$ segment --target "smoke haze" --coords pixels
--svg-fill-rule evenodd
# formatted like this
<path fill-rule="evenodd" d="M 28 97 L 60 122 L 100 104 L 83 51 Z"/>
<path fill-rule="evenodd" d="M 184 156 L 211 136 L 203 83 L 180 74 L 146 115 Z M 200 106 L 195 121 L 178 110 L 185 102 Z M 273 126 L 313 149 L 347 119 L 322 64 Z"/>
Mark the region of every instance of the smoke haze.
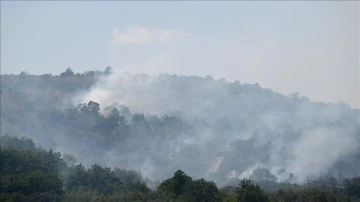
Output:
<path fill-rule="evenodd" d="M 156 176 L 156 173 L 167 173 L 161 169 L 179 167 L 194 176 L 202 177 L 206 176 L 220 183 L 226 181 L 225 177 L 250 177 L 256 169 L 266 168 L 279 181 L 289 181 L 302 183 L 308 180 L 330 172 L 335 175 L 347 175 L 335 166 L 343 159 L 352 158 L 359 153 L 359 112 L 342 103 L 336 104 L 329 104 L 314 102 L 295 93 L 287 96 L 275 92 L 269 89 L 263 89 L 257 84 L 243 84 L 238 81 L 231 83 L 221 80 L 215 80 L 210 76 L 205 78 L 163 74 L 156 76 L 152 76 L 121 71 L 117 71 L 99 80 L 90 91 L 76 97 L 75 103 L 82 103 L 91 100 L 101 103 L 103 114 L 105 106 L 128 106 L 133 113 L 143 113 L 147 116 L 155 115 L 160 117 L 166 115 L 175 116 L 184 120 L 196 128 L 196 132 L 191 134 L 175 134 L 173 141 L 159 140 L 151 140 L 145 144 L 157 153 L 167 153 L 172 155 L 165 158 L 170 165 L 161 165 L 152 163 L 152 157 L 129 166 L 133 168 L 142 170 L 146 177 Z M 107 157 L 111 159 L 113 154 L 109 153 Z M 131 154 L 131 158 L 138 159 Z"/>

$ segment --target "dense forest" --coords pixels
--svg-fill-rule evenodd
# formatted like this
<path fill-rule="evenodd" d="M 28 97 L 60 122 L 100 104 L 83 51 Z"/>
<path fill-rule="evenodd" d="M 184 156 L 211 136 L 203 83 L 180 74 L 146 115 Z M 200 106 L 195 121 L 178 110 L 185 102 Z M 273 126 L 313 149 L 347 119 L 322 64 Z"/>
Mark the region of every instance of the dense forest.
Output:
<path fill-rule="evenodd" d="M 314 102 L 307 98 L 295 93 L 288 96 L 263 88 L 257 84 L 250 84 L 214 79 L 210 76 L 206 77 L 184 76 L 163 74 L 156 76 L 113 71 L 110 67 L 103 71 L 90 71 L 83 73 L 75 73 L 69 68 L 59 75 L 32 75 L 23 71 L 18 75 L 1 75 L 1 194 L 0 201 L 172 201 L 360 201 L 360 111 L 342 103 L 333 104 Z"/>
<path fill-rule="evenodd" d="M 330 184 L 315 182 L 304 185 L 283 184 L 271 182 L 262 183 L 272 183 L 272 188 L 277 187 L 276 190 L 265 192 L 259 185 L 248 179 L 242 179 L 237 187 L 227 186 L 219 189 L 214 182 L 206 180 L 202 178 L 194 180 L 182 171 L 178 170 L 169 178 L 165 180 L 154 190 L 149 189 L 145 183 L 140 173 L 130 170 L 106 167 L 96 164 L 86 169 L 82 164 L 76 164 L 71 155 L 44 149 L 35 146 L 31 139 L 7 136 L 1 136 L 0 165 L 0 201 L 260 201 L 360 201 L 360 177 L 345 179 L 339 184 Z"/>

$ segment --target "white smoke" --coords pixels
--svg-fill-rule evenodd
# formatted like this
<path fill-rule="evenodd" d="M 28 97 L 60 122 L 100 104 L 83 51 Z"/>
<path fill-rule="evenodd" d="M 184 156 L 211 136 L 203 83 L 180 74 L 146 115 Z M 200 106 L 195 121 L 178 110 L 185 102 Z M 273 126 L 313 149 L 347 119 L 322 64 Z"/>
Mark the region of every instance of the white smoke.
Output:
<path fill-rule="evenodd" d="M 167 62 L 173 53 L 172 42 L 191 36 L 190 32 L 173 29 L 151 29 L 139 26 L 133 26 L 122 30 L 116 29 L 113 33 L 114 52 L 113 57 L 115 69 L 113 74 L 99 79 L 90 91 L 79 95 L 74 99 L 75 103 L 85 103 L 91 100 L 100 103 L 103 114 L 106 106 L 117 105 L 124 105 L 130 108 L 132 112 L 158 116 L 167 115 L 175 115 L 195 126 L 197 134 L 179 134 L 170 141 L 158 143 L 162 140 L 151 140 L 147 143 L 152 150 L 153 154 L 167 153 L 161 157 L 171 161 L 172 165 L 157 165 L 151 161 L 151 157 L 140 163 L 126 160 L 137 158 L 137 154 L 125 155 L 122 162 L 134 169 L 142 170 L 144 175 L 149 178 L 166 169 L 183 169 L 188 170 L 189 174 L 201 177 L 206 174 L 218 181 L 227 176 L 238 177 L 248 177 L 258 168 L 265 168 L 280 181 L 292 180 L 300 183 L 333 169 L 334 165 L 342 158 L 347 158 L 359 151 L 359 113 L 352 109 L 347 104 L 328 104 L 311 102 L 308 98 L 302 97 L 297 93 L 286 96 L 261 87 L 257 84 L 242 84 L 238 81 L 231 83 L 227 82 L 223 79 L 215 80 L 210 76 L 205 78 L 164 74 L 156 74 L 168 70 Z M 112 156 L 107 156 L 108 161 L 112 163 Z M 341 174 L 341 170 L 334 170 Z M 197 154 L 188 154 L 192 151 Z"/>
<path fill-rule="evenodd" d="M 288 97 L 260 87 L 256 84 L 229 83 L 223 80 L 216 80 L 212 78 L 188 77 L 164 74 L 156 76 L 152 76 L 121 71 L 115 71 L 112 75 L 100 79 L 91 91 L 79 96 L 76 102 L 85 102 L 92 100 L 100 103 L 102 107 L 117 104 L 128 106 L 132 111 L 152 115 L 173 115 L 180 114 L 181 118 L 191 123 L 198 120 L 204 121 L 207 126 L 201 126 L 196 135 L 175 137 L 174 152 L 171 157 L 179 167 L 187 168 L 189 173 L 195 175 L 200 172 L 198 166 L 206 164 L 207 169 L 202 172 L 214 175 L 249 177 L 256 168 L 265 167 L 280 181 L 288 180 L 291 175 L 294 181 L 302 183 L 331 169 L 338 160 L 354 154 L 359 148 L 359 115 L 346 105 L 342 104 L 333 104 L 315 103 L 306 98 L 295 95 Z M 179 154 L 191 146 L 198 148 L 198 154 L 204 163 L 197 162 L 193 165 L 189 165 L 189 161 L 180 160 Z M 137 168 L 147 172 L 151 176 L 154 170 L 159 170 L 162 165 L 153 165 L 150 160 L 145 162 Z"/>

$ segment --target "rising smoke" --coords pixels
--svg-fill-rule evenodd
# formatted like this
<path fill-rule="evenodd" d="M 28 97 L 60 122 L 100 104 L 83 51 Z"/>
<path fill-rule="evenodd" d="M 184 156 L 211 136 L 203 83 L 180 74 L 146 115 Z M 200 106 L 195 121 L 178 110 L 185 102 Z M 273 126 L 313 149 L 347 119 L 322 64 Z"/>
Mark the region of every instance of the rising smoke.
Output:
<path fill-rule="evenodd" d="M 308 98 L 293 94 L 286 96 L 261 87 L 257 84 L 243 84 L 238 81 L 231 83 L 224 80 L 216 80 L 209 76 L 205 78 L 162 74 L 155 76 L 136 74 L 119 70 L 108 76 L 101 78 L 89 92 L 82 93 L 74 99 L 74 103 L 82 103 L 92 100 L 100 103 L 102 113 L 106 114 L 105 107 L 125 105 L 134 113 L 143 113 L 148 117 L 155 115 L 160 117 L 166 115 L 177 116 L 194 127 L 196 132 L 189 134 L 180 133 L 175 135 L 170 139 L 150 139 L 143 143 L 147 149 L 147 153 L 139 152 L 126 153 L 121 156 L 111 149 L 104 156 L 104 161 L 113 166 L 125 166 L 132 169 L 140 170 L 145 177 L 156 179 L 168 177 L 177 169 L 182 169 L 194 177 L 204 177 L 214 180 L 219 184 L 224 184 L 228 180 L 232 178 L 254 177 L 257 169 L 267 169 L 271 178 L 280 181 L 303 183 L 318 176 L 330 173 L 336 176 L 360 175 L 358 157 L 360 153 L 360 130 L 359 111 L 351 108 L 344 103 L 334 104 L 311 102 Z M 356 171 L 349 173 L 343 170 L 345 162 Z"/>
<path fill-rule="evenodd" d="M 191 35 L 190 32 L 172 29 L 161 29 L 153 30 L 138 25 L 124 30 L 116 29 L 113 33 L 113 66 L 122 66 L 149 74 L 127 72 L 118 68 L 111 74 L 100 77 L 91 89 L 87 89 L 70 98 L 75 106 L 80 103 L 87 103 L 91 100 L 100 104 L 100 111 L 105 117 L 116 107 L 119 111 L 126 105 L 128 112 L 120 114 L 131 124 L 131 116 L 138 113 L 155 123 L 165 120 L 169 123 L 180 123 L 170 117 L 175 117 L 185 122 L 182 126 L 169 124 L 161 128 L 163 136 L 156 135 L 150 136 L 146 130 L 133 132 L 137 135 L 124 138 L 121 143 L 116 142 L 109 144 L 87 136 L 86 132 L 80 130 L 75 133 L 55 117 L 36 124 L 28 120 L 39 118 L 31 115 L 42 108 L 31 109 L 29 114 L 20 116 L 18 120 L 11 117 L 19 106 L 13 106 L 14 110 L 2 110 L 2 123 L 1 132 L 24 133 L 40 145 L 74 155 L 80 162 L 87 166 L 99 163 L 109 166 L 138 170 L 146 177 L 155 180 L 161 180 L 170 177 L 174 171 L 181 169 L 195 178 L 203 177 L 214 181 L 220 186 L 235 178 L 251 177 L 259 180 L 263 179 L 301 183 L 328 174 L 338 177 L 351 177 L 360 174 L 360 111 L 343 103 L 333 104 L 314 102 L 296 93 L 286 96 L 255 84 L 236 82 L 227 82 L 223 79 L 216 80 L 210 76 L 204 77 L 162 74 L 154 76 L 154 73 L 168 71 L 170 56 L 176 55 L 175 45 Z M 54 102 L 55 108 L 66 109 L 59 100 L 46 100 L 48 96 L 39 96 L 47 106 Z M 78 82 L 81 78 L 61 87 L 70 88 L 83 84 L 92 83 L 87 81 Z M 17 93 L 12 93 L 21 98 L 27 98 L 27 94 L 35 94 L 43 91 L 34 90 L 22 96 Z M 13 103 L 10 98 L 2 96 L 2 103 Z M 43 79 L 47 84 L 54 82 L 46 74 Z M 17 87 L 8 82 L 8 89 L 16 92 Z M 51 94 L 53 89 L 49 88 L 45 94 Z M 63 98 L 68 105 L 68 95 Z M 19 84 L 26 86 L 25 80 Z"/>

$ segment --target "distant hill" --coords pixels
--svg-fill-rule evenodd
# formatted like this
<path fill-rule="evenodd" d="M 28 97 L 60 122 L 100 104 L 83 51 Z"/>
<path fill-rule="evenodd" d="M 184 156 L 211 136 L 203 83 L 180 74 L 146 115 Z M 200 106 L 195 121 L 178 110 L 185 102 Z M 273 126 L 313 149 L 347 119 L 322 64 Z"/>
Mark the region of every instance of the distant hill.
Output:
<path fill-rule="evenodd" d="M 164 179 L 170 177 L 175 170 L 181 169 L 195 178 L 205 177 L 214 181 L 218 184 L 225 184 L 234 179 L 249 177 L 256 180 L 269 180 L 300 183 L 323 176 L 334 176 L 338 179 L 360 175 L 360 131 L 359 110 L 353 109 L 344 103 L 332 104 L 314 102 L 296 93 L 288 96 L 277 93 L 269 89 L 264 89 L 260 85 L 214 79 L 210 76 L 206 77 L 187 76 L 163 74 L 155 76 L 122 72 L 113 72 L 109 69 L 76 74 L 69 68 L 60 75 L 31 75 L 24 72 L 18 75 L 1 75 L 1 134 L 32 138 L 36 144 L 55 149 L 65 153 L 72 153 L 78 161 L 88 166 L 98 163 L 105 165 L 138 170 L 146 177 L 153 179 Z"/>

